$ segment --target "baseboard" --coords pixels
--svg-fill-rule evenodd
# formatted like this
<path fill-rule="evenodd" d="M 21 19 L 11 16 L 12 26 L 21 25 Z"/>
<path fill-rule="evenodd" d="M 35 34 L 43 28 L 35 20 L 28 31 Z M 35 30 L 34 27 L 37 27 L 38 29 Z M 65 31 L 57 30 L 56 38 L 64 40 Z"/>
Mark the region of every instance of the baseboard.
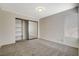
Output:
<path fill-rule="evenodd" d="M 78 46 L 68 44 L 63 42 L 57 41 L 52 41 L 45 39 L 39 38 L 39 39 L 48 41 L 57 43 L 61 44 L 72 47 L 77 48 L 79 48 Z"/>
<path fill-rule="evenodd" d="M 13 44 L 17 43 L 15 41 L 13 42 L 6 43 L 1 45 L 1 47 L 12 44 Z"/>

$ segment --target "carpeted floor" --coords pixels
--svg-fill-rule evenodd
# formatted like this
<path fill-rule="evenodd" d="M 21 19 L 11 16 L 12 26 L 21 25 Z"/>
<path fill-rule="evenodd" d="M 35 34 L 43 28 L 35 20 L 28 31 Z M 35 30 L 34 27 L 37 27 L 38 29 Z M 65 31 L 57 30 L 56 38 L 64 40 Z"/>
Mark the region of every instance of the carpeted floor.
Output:
<path fill-rule="evenodd" d="M 1 48 L 0 49 L 0 56 L 77 56 L 78 54 L 78 49 L 76 48 L 71 47 L 59 44 L 54 42 L 50 42 L 45 40 L 39 39 L 36 39 L 32 40 L 26 40 L 18 42 L 17 43 L 4 46 Z"/>

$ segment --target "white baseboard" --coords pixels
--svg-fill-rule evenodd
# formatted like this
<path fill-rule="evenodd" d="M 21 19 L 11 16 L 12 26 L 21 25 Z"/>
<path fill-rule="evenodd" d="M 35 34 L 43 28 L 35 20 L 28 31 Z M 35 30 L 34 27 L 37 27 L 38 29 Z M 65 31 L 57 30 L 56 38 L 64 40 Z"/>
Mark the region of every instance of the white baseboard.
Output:
<path fill-rule="evenodd" d="M 69 43 L 59 41 L 55 41 L 44 39 L 41 40 L 45 40 L 58 43 L 61 44 L 69 46 L 76 48 L 79 48 L 79 45 L 74 44 L 72 45 Z M 39 39 L 41 39 L 40 37 Z"/>
<path fill-rule="evenodd" d="M 0 47 L 1 49 L 1 47 L 6 45 L 13 44 L 16 42 L 14 41 L 11 42 L 7 43 L 9 42 L 5 43 L 3 43 Z"/>

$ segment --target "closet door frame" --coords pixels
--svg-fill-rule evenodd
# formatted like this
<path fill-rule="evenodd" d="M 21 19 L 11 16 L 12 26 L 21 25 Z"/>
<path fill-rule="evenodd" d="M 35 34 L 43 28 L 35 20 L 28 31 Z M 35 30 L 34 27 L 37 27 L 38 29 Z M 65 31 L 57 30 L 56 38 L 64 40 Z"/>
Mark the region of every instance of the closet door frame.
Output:
<path fill-rule="evenodd" d="M 15 20 L 21 20 L 21 28 L 22 26 L 21 30 L 22 36 L 21 37 L 22 39 L 20 40 L 23 40 L 23 21 L 27 22 L 26 21 L 28 22 L 28 20 L 26 20 L 19 18 L 15 18 Z M 25 40 L 28 40 L 28 32 L 27 35 L 27 39 Z M 27 26 L 28 26 L 28 25 L 27 24 Z"/>
<path fill-rule="evenodd" d="M 27 27 L 28 25 L 28 30 L 26 31 L 28 31 L 27 35 L 27 39 L 25 40 L 30 40 L 29 37 L 29 21 L 37 23 L 37 38 L 31 38 L 33 39 L 37 39 L 38 37 L 38 21 L 28 20 L 20 18 L 17 18 L 16 16 L 15 20 L 21 20 L 22 32 L 22 41 L 23 39 L 23 21 L 26 21 L 28 23 Z"/>

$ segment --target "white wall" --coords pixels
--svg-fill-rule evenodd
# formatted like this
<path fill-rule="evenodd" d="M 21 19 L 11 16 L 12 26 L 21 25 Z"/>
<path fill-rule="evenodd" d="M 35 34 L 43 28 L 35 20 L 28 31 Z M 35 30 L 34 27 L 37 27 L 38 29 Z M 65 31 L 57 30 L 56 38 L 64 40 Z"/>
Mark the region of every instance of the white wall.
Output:
<path fill-rule="evenodd" d="M 55 41 L 59 42 L 57 41 L 61 42 L 64 37 L 63 38 L 64 33 L 64 29 L 63 26 L 64 28 L 63 22 L 64 24 L 64 21 L 62 17 L 62 16 L 55 17 L 57 16 L 52 16 L 51 18 L 50 16 L 42 19 L 40 19 L 40 34 L 41 38 L 46 39 L 51 41 Z M 57 18 L 59 17 L 60 17 L 61 18 Z"/>
<path fill-rule="evenodd" d="M 1 28 L 0 26 L 1 31 L 0 29 L 1 33 L 0 34 L 1 36 L 0 41 L 1 39 L 0 44 L 1 45 L 3 45 L 12 43 L 16 42 L 14 41 L 15 39 L 15 21 L 13 17 L 13 15 L 14 14 L 10 13 L 0 10 L 0 24 Z"/>
<path fill-rule="evenodd" d="M 22 18 L 27 20 L 28 19 L 29 19 L 28 17 L 16 14 L 17 13 L 14 13 L 3 10 L 0 9 L 0 46 L 8 44 L 15 43 L 15 39 L 16 41 L 15 36 L 15 18 L 17 17 L 18 18 Z M 35 19 L 31 19 L 31 17 L 30 20 L 34 20 Z"/>
<path fill-rule="evenodd" d="M 53 15 L 40 19 L 39 23 L 40 21 L 40 38 L 43 39 L 56 42 L 67 45 L 74 47 L 75 47 L 79 48 L 78 32 L 78 17 L 77 19 L 78 15 L 77 17 L 77 12 L 76 8 L 74 8 L 69 10 Z"/>
<path fill-rule="evenodd" d="M 64 22 L 64 43 L 71 46 L 78 47 L 79 47 L 79 43 L 78 36 L 79 38 L 78 33 L 78 20 L 77 16 L 78 18 L 78 13 L 73 13 L 73 14 L 66 16 Z"/>

